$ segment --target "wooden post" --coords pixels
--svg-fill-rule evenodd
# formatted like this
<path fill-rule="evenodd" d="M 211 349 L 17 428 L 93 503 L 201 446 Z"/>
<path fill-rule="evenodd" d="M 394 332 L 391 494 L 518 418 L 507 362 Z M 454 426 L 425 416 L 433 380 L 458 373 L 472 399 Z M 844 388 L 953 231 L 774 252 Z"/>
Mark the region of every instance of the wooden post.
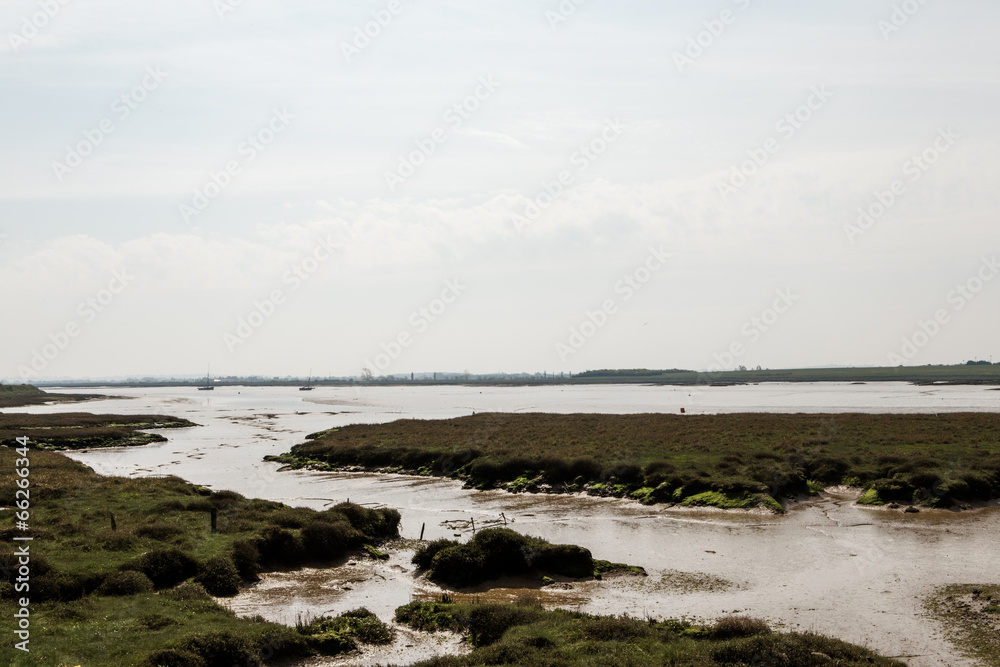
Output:
<path fill-rule="evenodd" d="M 213 534 L 217 532 L 217 509 L 213 507 L 211 510 L 211 531 Z"/>
<path fill-rule="evenodd" d="M 117 529 L 116 521 L 113 513 L 108 513 L 110 514 L 111 526 L 112 531 L 116 531 Z"/>
<path fill-rule="evenodd" d="M 504 526 L 508 525 L 507 524 L 507 521 L 504 513 L 502 512 L 501 511 L 501 516 L 503 520 Z"/>
<path fill-rule="evenodd" d="M 474 516 L 471 519 L 472 531 L 474 535 L 476 532 Z"/>
<path fill-rule="evenodd" d="M 424 533 L 426 524 L 424 523 L 423 522 L 421 529 L 419 540 L 423 542 L 424 537 Z"/>

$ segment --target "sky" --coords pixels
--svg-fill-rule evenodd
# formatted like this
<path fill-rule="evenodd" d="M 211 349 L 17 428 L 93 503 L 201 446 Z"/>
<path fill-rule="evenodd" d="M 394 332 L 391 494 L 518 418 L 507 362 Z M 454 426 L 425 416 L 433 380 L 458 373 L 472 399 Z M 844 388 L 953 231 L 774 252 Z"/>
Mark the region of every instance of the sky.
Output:
<path fill-rule="evenodd" d="M 369 1 L 173 0 L 168 3 L 54 0 L 7 0 L 0 9 L 0 378 L 14 380 L 198 374 L 211 365 L 213 375 L 386 375 L 428 371 L 569 373 L 601 368 L 777 368 L 840 365 L 923 365 L 1000 358 L 998 252 L 1000 64 L 1000 4 L 985 0 L 721 0 Z"/>

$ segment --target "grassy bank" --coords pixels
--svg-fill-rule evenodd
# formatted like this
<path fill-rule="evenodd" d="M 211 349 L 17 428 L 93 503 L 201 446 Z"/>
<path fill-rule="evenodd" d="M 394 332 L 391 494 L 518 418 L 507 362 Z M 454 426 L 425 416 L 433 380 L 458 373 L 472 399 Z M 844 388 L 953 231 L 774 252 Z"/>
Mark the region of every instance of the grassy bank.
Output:
<path fill-rule="evenodd" d="M 318 655 L 335 655 L 356 649 L 362 644 L 382 644 L 392 640 L 393 630 L 366 610 L 348 612 L 338 617 L 321 617 L 293 629 L 258 618 L 242 619 L 216 602 L 198 584 L 185 584 L 177 588 L 162 591 L 119 596 L 91 596 L 72 602 L 51 602 L 33 605 L 31 609 L 32 628 L 29 654 L 12 648 L 7 641 L 0 649 L 0 663 L 13 666 L 99 665 L 109 667 L 249 667 L 281 661 Z M 8 601 L 0 601 L 0 612 L 9 619 L 16 608 Z"/>
<path fill-rule="evenodd" d="M 341 641 L 360 622 L 320 624 L 289 635 L 287 628 L 237 619 L 197 592 L 200 587 L 217 596 L 236 595 L 241 583 L 255 580 L 260 572 L 311 565 L 322 566 L 337 563 L 349 554 L 365 557 L 365 546 L 374 546 L 397 536 L 399 515 L 395 510 L 373 510 L 346 502 L 324 511 L 290 507 L 276 502 L 248 499 L 229 491 L 213 492 L 176 478 L 132 479 L 99 476 L 87 467 L 53 451 L 30 451 L 30 531 L 15 530 L 11 512 L 19 497 L 14 475 L 0 477 L 0 503 L 10 520 L 0 531 L 0 540 L 10 545 L 14 536 L 30 536 L 30 592 L 34 620 L 30 660 L 6 646 L 0 650 L 0 664 L 143 664 L 152 650 L 171 649 L 210 657 L 215 650 L 257 653 L 284 636 L 284 650 L 320 650 Z M 14 590 L 17 563 L 11 549 L 0 554 L 0 611 L 9 619 L 13 600 L 24 594 Z M 14 470 L 17 453 L 0 446 L 0 469 Z M 186 582 L 197 584 L 191 596 L 174 588 Z M 237 664 L 205 657 L 205 665 Z M 113 662 L 95 658 L 104 654 L 117 656 Z M 217 531 L 212 531 L 212 512 L 217 518 Z M 6 661 L 13 655 L 21 662 Z"/>
<path fill-rule="evenodd" d="M 0 384 L 0 408 L 23 407 L 58 402 L 76 402 L 104 398 L 102 395 L 90 394 L 58 394 L 46 392 L 31 385 L 8 385 Z"/>
<path fill-rule="evenodd" d="M 547 611 L 532 606 L 491 604 L 455 604 L 440 602 L 414 602 L 396 610 L 397 621 L 422 630 L 450 629 L 463 633 L 476 648 L 471 654 L 459 657 L 443 657 L 419 663 L 422 667 L 461 667 L 477 665 L 513 665 L 557 667 L 576 665 L 651 667 L 655 666 L 700 667 L 712 665 L 768 665 L 792 667 L 806 667 L 835 664 L 847 667 L 902 667 L 903 663 L 881 657 L 866 649 L 810 633 L 774 633 L 763 621 L 744 617 L 723 618 L 710 626 L 699 626 L 676 620 L 664 621 L 642 620 L 625 617 L 594 616 L 561 610 Z"/>
<path fill-rule="evenodd" d="M 32 448 L 55 450 L 68 450 L 110 447 L 139 446 L 168 440 L 162 435 L 142 432 L 142 430 L 192 427 L 197 425 L 187 420 L 173 417 L 149 415 L 97 415 L 86 413 L 33 414 L 18 413 L 0 413 L 0 445 L 13 446 L 17 437 L 28 436 Z"/>
<path fill-rule="evenodd" d="M 1000 665 L 1000 585 L 951 585 L 937 591 L 924 603 L 928 612 L 944 624 L 950 641 L 964 653 L 986 665 Z"/>
<path fill-rule="evenodd" d="M 503 487 L 510 491 L 573 492 L 632 498 L 645 503 L 674 503 L 732 508 L 764 505 L 780 511 L 776 498 L 815 493 L 826 485 L 864 486 L 870 503 L 911 502 L 937 507 L 1000 497 L 1000 414 L 965 413 L 936 415 L 794 414 L 664 415 L 660 414 L 620 415 L 483 414 L 448 420 L 402 420 L 380 425 L 356 425 L 320 432 L 282 456 L 268 457 L 294 468 L 311 467 L 322 470 L 354 468 L 456 477 L 479 489 Z"/>
<path fill-rule="evenodd" d="M 465 587 L 507 576 L 532 575 L 540 579 L 553 575 L 575 578 L 599 578 L 604 574 L 618 571 L 645 574 L 641 568 L 595 560 L 588 549 L 574 545 L 553 545 L 542 539 L 525 536 L 506 528 L 492 528 L 479 531 L 468 543 L 463 544 L 443 538 L 423 545 L 414 555 L 412 562 L 426 572 L 426 576 L 433 581 L 454 587 Z"/>

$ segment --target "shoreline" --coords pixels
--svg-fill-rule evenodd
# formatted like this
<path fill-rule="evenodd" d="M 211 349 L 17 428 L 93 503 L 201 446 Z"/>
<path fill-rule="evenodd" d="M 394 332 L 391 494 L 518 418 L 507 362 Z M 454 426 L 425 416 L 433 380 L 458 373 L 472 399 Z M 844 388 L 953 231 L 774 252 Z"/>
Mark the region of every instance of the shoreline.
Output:
<path fill-rule="evenodd" d="M 644 503 L 634 498 L 605 495 L 591 495 L 586 490 L 570 491 L 527 489 L 516 491 L 501 487 L 477 489 L 461 478 L 431 475 L 421 475 L 414 471 L 408 471 L 391 468 L 376 468 L 368 469 L 357 466 L 349 466 L 322 468 L 312 465 L 297 466 L 281 464 L 277 472 L 307 471 L 312 473 L 360 476 L 381 476 L 411 479 L 415 481 L 432 479 L 460 484 L 463 489 L 483 494 L 494 492 L 512 496 L 527 495 L 569 497 L 652 508 L 679 514 L 707 514 L 782 517 L 799 507 L 813 505 L 824 500 L 823 495 L 836 499 L 838 495 L 854 496 L 851 504 L 860 509 L 886 513 L 897 512 L 901 514 L 925 514 L 933 516 L 957 516 L 991 509 L 1000 508 L 1000 498 L 983 501 L 962 502 L 946 508 L 923 506 L 917 503 L 898 501 L 876 505 L 872 504 L 861 504 L 856 501 L 865 493 L 865 488 L 840 485 L 825 487 L 814 495 L 800 495 L 778 501 L 784 510 L 779 512 L 764 503 L 751 507 L 721 507 L 710 505 L 685 505 L 681 503 Z M 280 461 L 268 460 L 274 464 Z"/>

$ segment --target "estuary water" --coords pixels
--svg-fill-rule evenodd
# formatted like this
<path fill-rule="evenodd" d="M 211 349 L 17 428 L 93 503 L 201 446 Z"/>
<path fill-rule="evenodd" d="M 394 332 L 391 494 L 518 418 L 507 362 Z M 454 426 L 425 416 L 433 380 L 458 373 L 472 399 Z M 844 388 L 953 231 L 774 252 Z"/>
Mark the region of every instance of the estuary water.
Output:
<path fill-rule="evenodd" d="M 117 397 L 90 403 L 22 408 L 17 411 L 166 414 L 189 419 L 199 427 L 161 431 L 170 441 L 138 448 L 71 453 L 99 473 L 126 476 L 177 475 L 197 484 L 319 509 L 343 500 L 400 509 L 402 537 L 469 537 L 471 518 L 480 526 L 504 519 L 519 532 L 586 546 L 599 558 L 643 566 L 649 575 L 542 589 L 545 602 L 592 612 L 711 619 L 730 613 L 747 613 L 768 619 L 775 627 L 814 631 L 870 647 L 915 666 L 972 664 L 955 652 L 936 623 L 924 614 L 921 601 L 938 586 L 954 583 L 997 583 L 1000 508 L 914 514 L 858 508 L 848 490 L 836 490 L 791 508 L 786 515 L 681 510 L 585 496 L 518 495 L 464 490 L 454 481 L 391 475 L 280 471 L 262 457 L 283 452 L 312 432 L 350 423 L 376 423 L 405 418 L 447 418 L 479 412 L 635 413 L 807 412 L 871 412 L 926 413 L 965 411 L 1000 411 L 1000 392 L 986 387 L 954 386 L 917 387 L 898 382 L 859 385 L 824 383 L 719 387 L 597 386 L 509 387 L 394 387 L 318 388 L 308 393 L 293 387 L 220 387 L 209 393 L 190 388 L 108 389 Z M 256 588 L 228 603 L 236 609 L 288 623 L 299 613 L 335 613 L 364 605 L 388 621 L 395 607 L 437 589 L 415 577 L 405 549 L 385 563 L 355 562 L 334 570 L 270 575 Z"/>

